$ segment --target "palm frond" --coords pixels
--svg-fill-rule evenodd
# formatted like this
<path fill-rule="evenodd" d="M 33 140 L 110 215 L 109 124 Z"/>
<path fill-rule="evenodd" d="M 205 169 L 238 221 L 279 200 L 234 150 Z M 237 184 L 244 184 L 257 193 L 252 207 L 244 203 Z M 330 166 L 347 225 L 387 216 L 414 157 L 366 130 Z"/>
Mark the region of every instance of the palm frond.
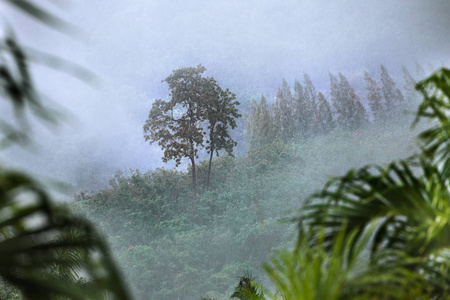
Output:
<path fill-rule="evenodd" d="M 63 296 L 69 299 L 102 299 L 107 296 L 113 299 L 130 299 L 105 244 L 90 224 L 81 218 L 71 216 L 68 212 L 52 205 L 48 195 L 30 178 L 22 174 L 2 171 L 0 175 L 0 276 L 8 283 L 19 288 L 27 299 L 50 299 L 56 296 Z M 90 283 L 86 286 L 76 285 L 81 278 Z"/>
<path fill-rule="evenodd" d="M 255 282 L 254 278 L 252 278 L 250 274 L 245 274 L 244 276 L 240 278 L 239 282 L 235 289 L 234 293 L 231 295 L 230 299 L 249 300 L 265 300 L 264 294 L 261 288 L 258 283 Z"/>
<path fill-rule="evenodd" d="M 448 252 L 450 245 L 450 191 L 449 187 L 450 161 L 450 70 L 442 69 L 417 85 L 425 98 L 418 110 L 416 122 L 421 118 L 427 118 L 435 122 L 434 127 L 421 133 L 419 137 L 422 152 L 407 159 L 393 162 L 385 167 L 373 165 L 349 171 L 346 175 L 330 180 L 321 191 L 311 196 L 297 218 L 299 226 L 299 251 L 314 249 L 319 253 L 323 250 L 325 259 L 330 259 L 335 253 L 338 239 L 343 235 L 348 244 L 350 253 L 354 253 L 368 229 L 374 226 L 370 241 L 366 246 L 370 251 L 370 263 L 364 273 L 357 277 L 347 276 L 345 288 L 341 290 L 340 295 L 347 299 L 349 295 L 370 298 L 385 289 L 397 291 L 388 298 L 444 299 L 448 293 L 448 267 L 450 263 Z M 415 287 L 411 295 L 404 293 L 412 288 L 406 285 L 411 285 Z M 331 270 L 327 263 L 327 273 Z M 336 283 L 340 282 L 337 276 Z"/>
<path fill-rule="evenodd" d="M 8 4 L 38 21 L 56 30 L 64 31 L 62 32 L 67 33 L 78 33 L 79 30 L 73 25 L 58 17 L 32 2 L 27 0 L 3 0 Z"/>
<path fill-rule="evenodd" d="M 272 264 L 264 267 L 277 289 L 277 294 L 281 295 L 281 299 L 298 300 L 311 300 L 318 299 L 322 300 L 345 299 L 409 299 L 411 295 L 419 299 L 428 299 L 419 297 L 428 295 L 428 289 L 423 275 L 411 270 L 410 266 L 418 262 L 404 255 L 399 259 L 401 254 L 384 252 L 382 256 L 377 256 L 376 263 L 364 257 L 364 252 L 372 237 L 377 224 L 373 223 L 361 235 L 356 228 L 348 232 L 345 223 L 329 245 L 325 245 L 325 228 L 319 229 L 319 236 L 316 243 L 312 244 L 305 235 L 301 236 L 298 246 L 293 252 L 287 251 L 280 253 L 272 260 Z M 280 299 L 275 295 L 272 299 Z"/>
<path fill-rule="evenodd" d="M 442 68 L 426 79 L 418 83 L 416 87 L 424 97 L 424 100 L 419 107 L 414 124 L 416 124 L 420 119 L 424 118 L 434 122 L 435 126 L 421 133 L 419 136 L 421 142 L 422 154 L 426 157 L 430 158 L 433 162 L 438 164 L 444 176 L 449 177 L 450 173 L 450 94 L 450 70 Z"/>

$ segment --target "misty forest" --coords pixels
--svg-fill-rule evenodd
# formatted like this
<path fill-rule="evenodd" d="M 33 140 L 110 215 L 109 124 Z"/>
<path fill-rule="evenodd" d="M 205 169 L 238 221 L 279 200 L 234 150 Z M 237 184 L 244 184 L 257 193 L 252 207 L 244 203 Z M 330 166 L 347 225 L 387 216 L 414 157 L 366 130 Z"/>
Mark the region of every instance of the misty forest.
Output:
<path fill-rule="evenodd" d="M 113 1 L 106 3 L 60 1 L 0 0 L 1 17 L 0 64 L 1 117 L 0 122 L 0 299 L 162 299 L 226 300 L 449 299 L 450 295 L 450 93 L 449 47 L 450 5 L 447 1 L 333 1 L 161 1 Z"/>

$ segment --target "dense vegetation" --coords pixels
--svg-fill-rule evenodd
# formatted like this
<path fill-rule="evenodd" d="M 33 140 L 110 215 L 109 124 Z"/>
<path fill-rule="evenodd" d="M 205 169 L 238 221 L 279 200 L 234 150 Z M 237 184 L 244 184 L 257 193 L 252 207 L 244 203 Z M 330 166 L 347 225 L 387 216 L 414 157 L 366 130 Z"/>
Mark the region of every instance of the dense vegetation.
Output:
<path fill-rule="evenodd" d="M 330 180 L 320 192 L 314 194 L 298 213 L 298 239 L 293 250 L 279 252 L 265 268 L 275 287 L 275 294 L 264 288 L 247 275 L 241 278 L 231 298 L 265 300 L 268 296 L 273 299 L 447 299 L 450 293 L 448 272 L 450 267 L 448 234 L 450 230 L 449 199 L 449 162 L 450 152 L 449 135 L 450 69 L 441 69 L 417 85 L 424 98 L 417 112 L 416 121 L 423 118 L 432 120 L 435 125 L 419 134 L 420 152 L 408 158 L 392 162 L 385 167 L 373 165 L 351 170 L 343 176 Z"/>
<path fill-rule="evenodd" d="M 137 170 L 127 177 L 119 171 L 105 190 L 77 194 L 73 207 L 100 225 L 114 249 L 130 286 L 138 299 L 189 299 L 210 298 L 265 299 L 446 299 L 450 293 L 448 271 L 450 266 L 448 254 L 450 225 L 448 178 L 450 149 L 449 144 L 450 70 L 442 69 L 417 85 L 424 99 L 417 113 L 418 118 L 432 118 L 434 127 L 421 133 L 418 153 L 413 155 L 412 133 L 406 130 L 408 120 L 396 116 L 417 97 L 410 89 L 414 81 L 405 69 L 406 99 L 388 74 L 386 68 L 381 66 L 381 87 L 366 73 L 368 112 L 344 76 L 330 76 L 331 100 L 327 101 L 322 93 L 317 93 L 308 75 L 304 76 L 304 87 L 296 80 L 293 96 L 287 82 L 283 83 L 271 108 L 264 97 L 253 104 L 247 120 L 248 154 L 241 157 L 224 156 L 214 160 L 214 171 L 211 176 L 210 160 L 198 164 L 198 198 L 194 205 L 190 205 L 191 180 L 195 164 L 187 172 L 159 169 L 142 174 Z M 0 297 L 10 299 L 129 299 L 104 243 L 89 223 L 52 204 L 46 191 L 38 182 L 26 174 L 0 170 Z M 8 59 L 0 65 L 2 96 L 15 108 L 18 126 L 2 122 L 2 144 L 7 146 L 28 139 L 26 108 L 30 107 L 33 114 L 47 121 L 56 122 L 53 114 L 41 103 L 30 76 L 25 52 L 13 37 L 9 37 L 2 42 L 2 50 Z M 44 22 L 51 17 L 30 2 L 10 2 Z M 276 221 L 288 211 L 300 207 L 294 214 L 298 225 L 297 230 Z M 357 167 L 344 175 L 330 180 L 320 192 L 307 196 L 324 184 L 327 174 L 341 174 L 350 167 Z M 393 162 L 386 167 L 361 165 L 369 163 L 386 163 L 393 157 L 404 157 L 408 158 Z M 264 266 L 268 279 L 261 271 L 260 264 L 271 256 L 271 264 Z M 260 286 L 246 271 L 259 276 Z M 209 148 L 210 154 L 221 147 L 216 144 Z M 228 90 L 223 97 L 234 100 Z"/>
<path fill-rule="evenodd" d="M 294 246 L 295 229 L 278 221 L 287 216 L 286 212 L 301 207 L 307 197 L 322 186 L 330 175 L 343 174 L 350 167 L 360 167 L 368 163 L 388 163 L 392 158 L 405 157 L 414 153 L 413 134 L 409 129 L 412 118 L 405 117 L 402 111 L 417 104 L 417 93 L 410 92 L 415 82 L 404 68 L 406 100 L 385 69 L 381 66 L 381 83 L 379 88 L 377 82 L 366 73 L 365 78 L 371 112 L 365 108 L 343 74 L 338 78 L 330 74 L 331 102 L 327 101 L 321 92 L 317 92 L 308 75 L 304 74 L 304 86 L 296 80 L 293 93 L 284 80 L 272 105 L 262 96 L 259 102 L 253 101 L 249 112 L 244 112 L 246 119 L 245 135 L 249 149 L 246 155 L 241 157 L 221 156 L 213 161 L 214 167 L 208 189 L 209 163 L 205 160 L 196 165 L 198 198 L 194 206 L 190 195 L 192 168 L 186 172 L 162 168 L 144 173 L 133 169 L 128 177 L 118 170 L 107 189 L 77 194 L 74 206 L 102 227 L 109 239 L 130 286 L 138 299 L 197 299 L 205 295 L 222 298 L 232 294 L 237 278 L 248 271 L 264 282 L 268 280 L 261 268 L 261 263 L 269 260 L 271 254 Z"/>
<path fill-rule="evenodd" d="M 198 198 L 196 207 L 190 206 L 191 190 L 190 173 L 163 168 L 142 173 L 135 169 L 129 177 L 120 172 L 111 180 L 110 187 L 100 191 L 78 194 L 75 203 L 88 217 L 102 227 L 109 239 L 127 280 L 138 299 L 197 299 L 205 295 L 221 299 L 231 294 L 239 277 L 246 271 L 261 279 L 265 278 L 261 263 L 269 260 L 270 254 L 279 249 L 292 247 L 295 235 L 294 228 L 276 221 L 286 216 L 286 210 L 299 208 L 308 195 L 321 187 L 330 175 L 342 174 L 350 167 L 358 167 L 368 163 L 385 163 L 394 157 L 404 157 L 414 152 L 413 135 L 406 124 L 386 123 L 353 130 L 335 130 L 323 135 L 318 135 L 305 141 L 288 143 L 276 141 L 265 146 L 250 150 L 246 156 L 240 157 L 221 156 L 213 161 L 214 167 L 209 192 L 206 187 L 208 164 L 206 160 L 198 165 Z"/>

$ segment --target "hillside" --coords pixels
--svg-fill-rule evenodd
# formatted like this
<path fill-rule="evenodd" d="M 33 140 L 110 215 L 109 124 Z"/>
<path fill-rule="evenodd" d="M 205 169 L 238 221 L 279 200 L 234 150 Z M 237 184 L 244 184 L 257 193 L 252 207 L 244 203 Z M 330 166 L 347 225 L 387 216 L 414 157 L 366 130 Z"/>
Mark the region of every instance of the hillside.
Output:
<path fill-rule="evenodd" d="M 191 187 L 189 171 L 185 172 L 161 168 L 143 173 L 138 170 L 132 171 L 131 176 L 125 176 L 119 170 L 110 181 L 110 187 L 103 190 L 79 193 L 72 205 L 101 227 L 108 239 L 130 285 L 137 299 L 197 299 L 206 294 L 221 299 L 229 296 L 239 277 L 247 271 L 264 283 L 264 275 L 261 269 L 261 262 L 268 261 L 269 255 L 278 249 L 289 247 L 296 236 L 293 225 L 278 222 L 289 215 L 288 210 L 300 209 L 305 199 L 313 192 L 321 187 L 331 175 L 341 175 L 351 167 L 359 167 L 369 163 L 385 163 L 393 159 L 407 157 L 415 151 L 413 138 L 414 134 L 406 123 L 398 124 L 372 124 L 364 129 L 350 130 L 336 130 L 295 143 L 277 142 L 251 151 L 244 157 L 222 156 L 214 160 L 210 190 L 206 191 L 207 160 L 198 165 L 199 196 L 196 202 L 191 203 Z"/>

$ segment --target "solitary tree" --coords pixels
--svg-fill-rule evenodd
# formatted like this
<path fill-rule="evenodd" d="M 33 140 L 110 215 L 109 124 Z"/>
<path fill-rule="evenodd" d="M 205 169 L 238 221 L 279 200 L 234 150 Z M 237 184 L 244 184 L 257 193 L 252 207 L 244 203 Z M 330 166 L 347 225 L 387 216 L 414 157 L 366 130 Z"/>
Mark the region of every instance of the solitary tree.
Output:
<path fill-rule="evenodd" d="M 200 66 L 174 70 L 172 74 L 163 81 L 167 83 L 171 91 L 171 99 L 167 101 L 159 99 L 154 102 L 144 126 L 144 138 L 151 143 L 157 142 L 164 151 L 163 161 L 175 160 L 177 167 L 183 158 L 187 158 L 191 161 L 193 201 L 197 199 L 197 192 L 196 159 L 198 159 L 198 150 L 205 146 L 206 130 L 210 130 L 206 141 L 207 151 L 210 155 L 210 166 L 213 153 L 225 148 L 229 154 L 236 143 L 229 135 L 228 127 L 236 128 L 235 118 L 239 117 L 236 107 L 239 103 L 235 99 L 235 95 L 228 90 L 222 90 L 213 78 L 201 76 L 206 70 L 204 66 Z M 208 179 L 210 168 L 209 166 Z"/>
<path fill-rule="evenodd" d="M 195 161 L 198 156 L 198 149 L 203 146 L 204 140 L 204 133 L 203 124 L 205 117 L 205 113 L 204 96 L 211 92 L 209 87 L 210 81 L 206 78 L 202 78 L 202 74 L 206 69 L 200 65 L 196 67 L 176 69 L 169 77 L 162 81 L 167 83 L 171 91 L 171 98 L 169 102 L 159 99 L 154 102 L 144 126 L 144 138 L 151 143 L 157 142 L 164 151 L 163 161 L 175 160 L 177 167 L 183 158 L 187 158 L 191 161 L 193 201 L 197 199 L 196 176 L 196 166 Z"/>

